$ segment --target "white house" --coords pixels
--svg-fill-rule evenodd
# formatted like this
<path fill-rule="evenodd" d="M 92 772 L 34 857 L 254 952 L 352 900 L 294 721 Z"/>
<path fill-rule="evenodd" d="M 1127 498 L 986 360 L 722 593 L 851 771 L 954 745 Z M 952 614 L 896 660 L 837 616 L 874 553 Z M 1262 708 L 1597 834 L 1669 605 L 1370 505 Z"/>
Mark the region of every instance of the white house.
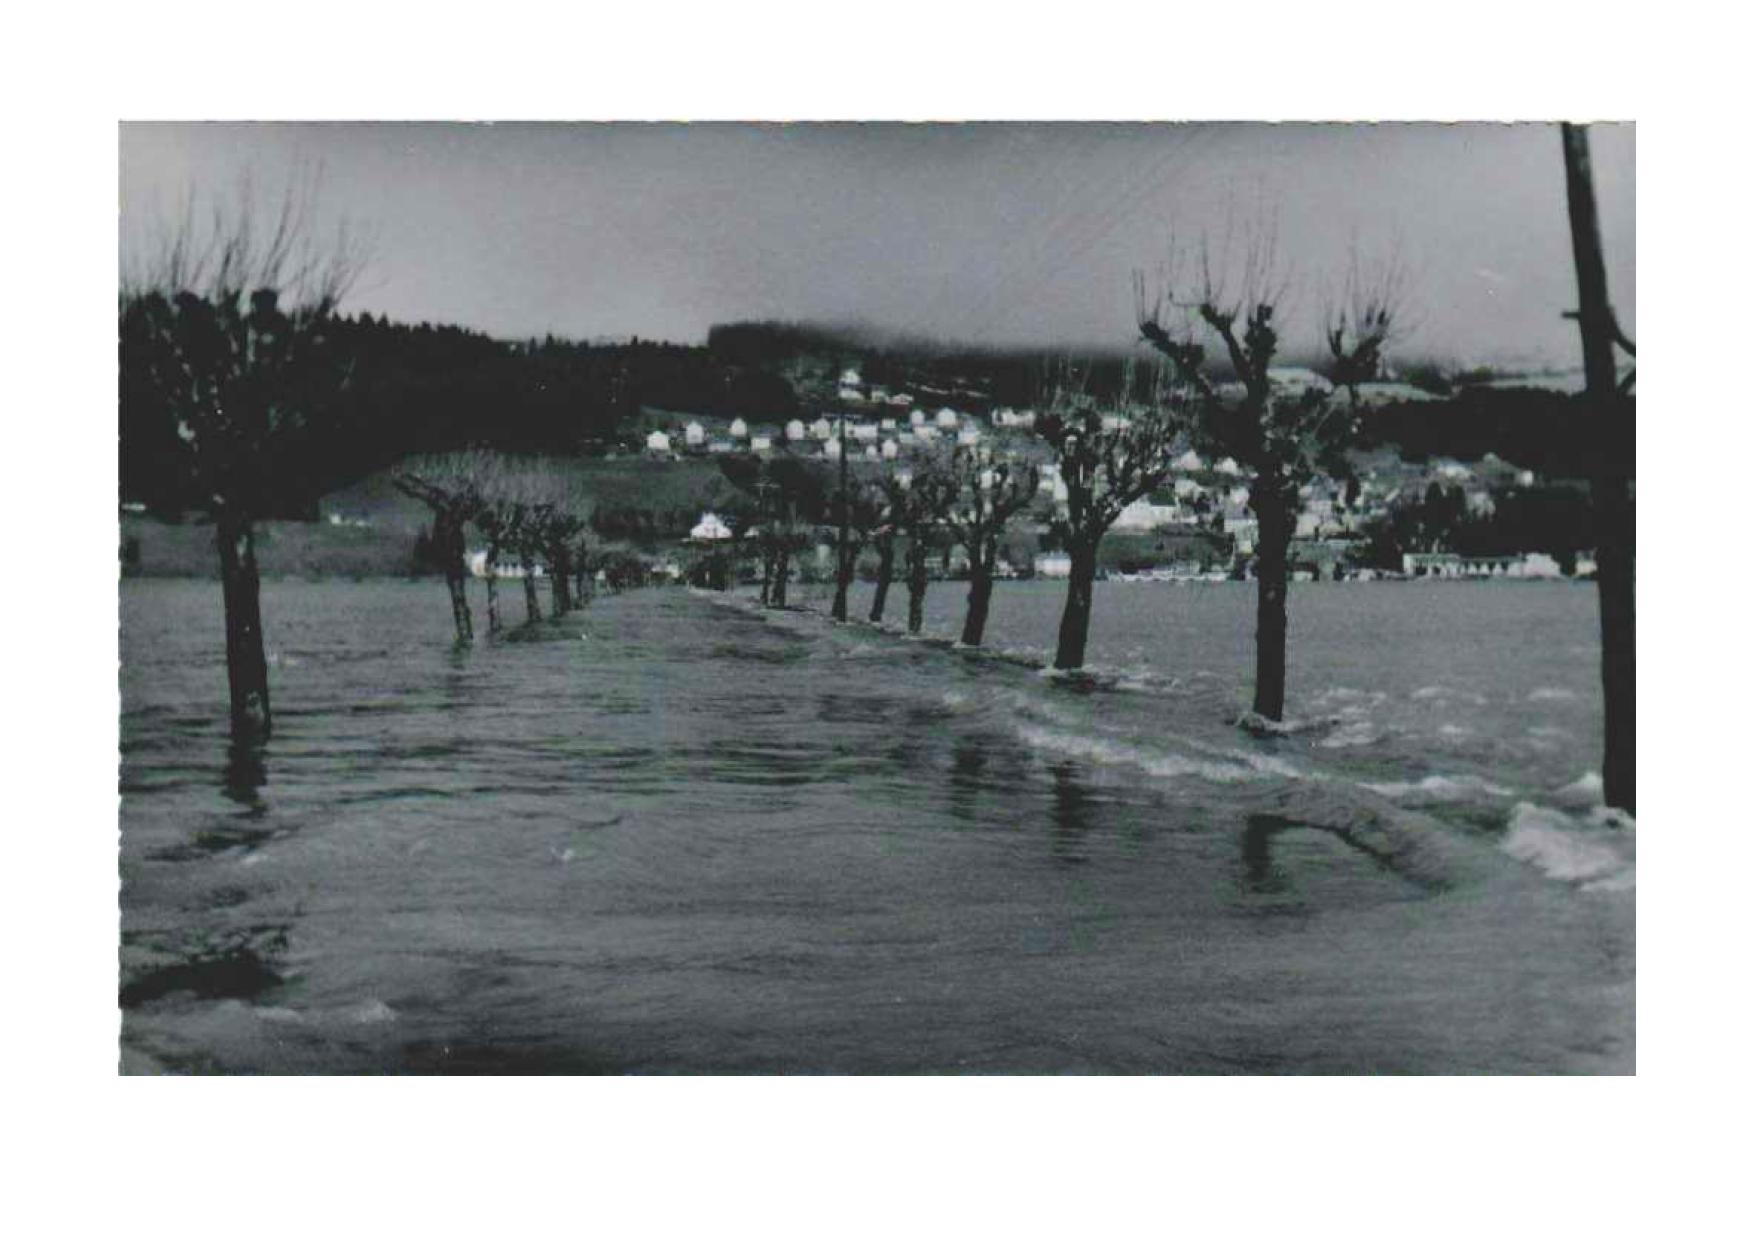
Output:
<path fill-rule="evenodd" d="M 880 458 L 879 449 L 877 443 L 867 444 L 864 448 L 864 454 L 866 458 L 875 460 Z"/>
<path fill-rule="evenodd" d="M 1241 476 L 1242 470 L 1233 457 L 1224 457 L 1213 466 L 1215 472 L 1232 477 Z"/>
<path fill-rule="evenodd" d="M 833 436 L 833 428 L 827 417 L 820 417 L 810 425 L 810 435 L 820 441 L 827 441 Z"/>
<path fill-rule="evenodd" d="M 726 454 L 735 450 L 735 443 L 728 439 L 714 439 L 709 442 L 707 446 L 709 452 L 715 454 Z"/>
<path fill-rule="evenodd" d="M 861 443 L 875 443 L 879 436 L 879 430 L 875 424 L 862 423 L 851 426 L 851 432 L 852 438 Z"/>
<path fill-rule="evenodd" d="M 772 439 L 770 434 L 757 434 L 751 438 L 750 445 L 752 451 L 759 452 L 767 452 L 772 450 Z"/>
<path fill-rule="evenodd" d="M 706 438 L 704 429 L 698 421 L 691 421 L 684 427 L 684 435 L 685 443 L 690 447 L 697 447 L 702 445 Z"/>
<path fill-rule="evenodd" d="M 1148 497 L 1142 497 L 1125 506 L 1115 521 L 1115 528 L 1126 530 L 1149 530 L 1180 519 L 1181 511 L 1177 506 L 1153 504 Z"/>
<path fill-rule="evenodd" d="M 734 419 L 730 425 L 729 434 L 733 439 L 743 439 L 749 437 L 749 429 L 745 420 L 739 417 Z"/>
<path fill-rule="evenodd" d="M 793 419 L 786 424 L 785 431 L 785 436 L 788 441 L 796 442 L 805 438 L 806 430 L 801 420 Z"/>
<path fill-rule="evenodd" d="M 842 371 L 839 382 L 842 387 L 856 387 L 863 381 L 859 369 L 850 367 Z"/>
<path fill-rule="evenodd" d="M 1279 393 L 1290 396 L 1299 396 L 1309 391 L 1327 393 L 1333 391 L 1333 385 L 1326 377 L 1311 369 L 1303 367 L 1271 367 L 1267 373 L 1269 384 Z"/>
<path fill-rule="evenodd" d="M 957 412 L 949 407 L 943 407 L 938 410 L 935 416 L 935 422 L 937 427 L 944 430 L 953 430 L 957 427 L 959 419 Z"/>
<path fill-rule="evenodd" d="M 897 420 L 893 417 L 885 417 L 881 419 L 879 424 L 882 431 L 887 432 L 894 432 L 897 428 Z"/>
<path fill-rule="evenodd" d="M 899 450 L 897 442 L 892 439 L 883 441 L 881 448 L 881 455 L 883 459 L 892 460 L 897 457 Z"/>
<path fill-rule="evenodd" d="M 921 410 L 913 410 L 909 416 L 910 426 L 917 428 L 924 426 L 926 422 L 926 414 Z"/>
<path fill-rule="evenodd" d="M 672 449 L 671 438 L 667 433 L 654 430 L 646 436 L 646 448 L 648 452 L 659 454 L 669 453 Z"/>
<path fill-rule="evenodd" d="M 843 386 L 838 390 L 838 400 L 849 403 L 863 403 L 865 399 L 864 395 L 858 388 Z"/>
<path fill-rule="evenodd" d="M 466 557 L 469 570 L 472 576 L 479 579 L 490 577 L 498 579 L 522 579 L 525 575 L 523 568 L 519 563 L 502 561 L 489 564 L 486 550 L 470 551 Z M 530 576 L 540 579 L 545 576 L 544 567 L 539 563 L 534 565 Z"/>
<path fill-rule="evenodd" d="M 1204 466 L 1204 462 L 1198 453 L 1191 449 L 1184 453 L 1173 462 L 1174 468 L 1185 471 L 1194 472 L 1202 470 Z"/>
<path fill-rule="evenodd" d="M 710 511 L 703 513 L 700 520 L 691 530 L 689 536 L 691 540 L 705 542 L 721 541 L 732 538 L 732 532 L 716 513 Z"/>
<path fill-rule="evenodd" d="M 1065 552 L 1056 552 L 1038 553 L 1033 560 L 1033 565 L 1036 575 L 1047 578 L 1069 578 L 1071 565 L 1070 558 Z"/>
<path fill-rule="evenodd" d="M 823 457 L 832 460 L 838 460 L 840 456 L 840 441 L 835 438 L 828 438 L 823 443 L 821 450 Z"/>
<path fill-rule="evenodd" d="M 979 444 L 981 437 L 980 429 L 972 424 L 962 428 L 958 435 L 958 442 L 961 446 L 972 447 Z"/>

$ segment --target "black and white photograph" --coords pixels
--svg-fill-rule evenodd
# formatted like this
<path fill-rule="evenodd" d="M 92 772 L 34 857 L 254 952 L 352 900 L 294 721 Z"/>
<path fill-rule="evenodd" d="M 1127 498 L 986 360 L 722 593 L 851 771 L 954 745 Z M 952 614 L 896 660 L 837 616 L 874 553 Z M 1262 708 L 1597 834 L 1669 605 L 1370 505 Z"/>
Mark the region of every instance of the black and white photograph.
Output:
<path fill-rule="evenodd" d="M 838 5 L 238 5 L 182 0 L 153 8 L 20 12 L 9 90 L 9 529 L 5 1064 L 17 1142 L 10 1228 L 26 1235 L 1072 1237 L 1710 1236 L 1735 1231 L 1748 833 L 1741 825 L 1748 683 L 1739 565 L 1751 451 L 1739 378 L 1747 331 L 1740 38 L 1700 5 L 1627 13 L 1577 4 L 1144 6 Z"/>
<path fill-rule="evenodd" d="M 1521 123 L 122 123 L 119 132 L 120 1071 L 125 1074 L 1628 1075 L 1635 1061 L 1635 124 Z"/>

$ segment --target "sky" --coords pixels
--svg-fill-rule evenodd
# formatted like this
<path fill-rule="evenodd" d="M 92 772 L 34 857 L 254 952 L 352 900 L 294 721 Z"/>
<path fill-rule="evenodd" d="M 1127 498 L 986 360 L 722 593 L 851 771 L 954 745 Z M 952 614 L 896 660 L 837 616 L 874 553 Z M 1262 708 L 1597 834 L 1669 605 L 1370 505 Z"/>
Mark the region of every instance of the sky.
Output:
<path fill-rule="evenodd" d="M 1134 339 L 1132 273 L 1156 271 L 1173 252 L 1271 227 L 1290 289 L 1287 346 L 1313 346 L 1323 306 L 1344 279 L 1354 249 L 1370 264 L 1395 256 L 1407 272 L 1404 354 L 1464 363 L 1575 365 L 1577 328 L 1561 316 L 1576 300 L 1558 131 L 1555 125 L 1076 124 L 127 124 L 119 134 L 122 257 L 187 200 L 231 197 L 247 175 L 259 200 L 273 199 L 288 182 L 315 183 L 321 230 L 341 220 L 370 239 L 369 262 L 345 307 L 408 321 L 453 322 L 505 337 L 640 338 L 701 341 L 713 323 L 752 318 L 862 323 L 889 331 L 976 344 L 1125 345 Z M 1635 335 L 1633 126 L 1593 126 L 1592 148 L 1611 294 L 1623 326 Z"/>

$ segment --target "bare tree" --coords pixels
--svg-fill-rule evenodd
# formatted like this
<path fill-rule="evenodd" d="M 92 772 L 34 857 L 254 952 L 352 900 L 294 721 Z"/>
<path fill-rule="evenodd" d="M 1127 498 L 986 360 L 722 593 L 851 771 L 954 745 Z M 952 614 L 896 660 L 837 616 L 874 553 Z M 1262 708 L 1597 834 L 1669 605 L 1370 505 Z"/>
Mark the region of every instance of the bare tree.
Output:
<path fill-rule="evenodd" d="M 266 739 L 272 726 L 255 549 L 255 523 L 294 493 L 317 458 L 312 439 L 312 414 L 347 384 L 351 369 L 333 337 L 335 307 L 362 266 L 363 253 L 342 228 L 331 241 L 317 238 L 313 221 L 314 183 L 290 185 L 275 212 L 259 212 L 246 179 L 232 202 L 215 201 L 205 218 L 192 194 L 179 221 L 142 242 L 125 259 L 119 306 L 123 396 L 161 402 L 175 421 L 188 499 L 213 517 L 224 601 L 231 726 L 234 739 Z"/>
<path fill-rule="evenodd" d="M 946 507 L 944 518 L 954 538 L 967 550 L 970 567 L 970 590 L 960 642 L 968 646 L 980 646 L 990 610 L 1000 540 L 1011 519 L 1035 501 L 1039 491 L 1040 471 L 1037 465 L 995 455 L 978 447 L 959 447 L 952 452 L 947 471 L 956 499 Z"/>
<path fill-rule="evenodd" d="M 945 528 L 944 521 L 958 491 L 955 479 L 943 465 L 929 456 L 921 456 L 911 463 L 910 468 L 897 474 L 897 484 L 906 496 L 893 513 L 897 531 L 906 537 L 905 578 L 909 596 L 907 630 L 916 635 L 923 628 L 924 604 L 929 585 L 929 559 L 934 546 L 942 541 Z"/>
<path fill-rule="evenodd" d="M 433 544 L 441 560 L 450 600 L 457 644 L 468 645 L 473 641 L 473 622 L 467 596 L 468 565 L 465 527 L 481 513 L 483 478 L 494 477 L 496 489 L 506 486 L 500 466 L 488 453 L 473 451 L 412 459 L 392 473 L 392 482 L 399 490 L 425 504 L 433 513 Z M 485 571 L 491 584 L 493 569 L 491 557 Z"/>
<path fill-rule="evenodd" d="M 1077 382 L 1071 366 L 1066 364 L 1048 399 L 1048 411 L 1037 423 L 1038 432 L 1054 450 L 1067 499 L 1052 523 L 1070 558 L 1067 596 L 1059 629 L 1054 668 L 1064 671 L 1083 667 L 1092 612 L 1098 552 L 1102 539 L 1128 506 L 1161 486 L 1170 476 L 1177 451 L 1186 441 L 1184 410 L 1164 384 L 1161 372 L 1152 372 L 1147 402 L 1135 408 L 1117 400 L 1108 411 Z M 1133 393 L 1135 378 L 1130 364 L 1123 385 L 1123 396 Z"/>
<path fill-rule="evenodd" d="M 891 462 L 874 482 L 880 505 L 879 516 L 871 535 L 878 555 L 877 577 L 868 619 L 871 624 L 881 624 L 885 613 L 888 595 L 894 578 L 896 548 L 908 500 L 908 489 L 898 469 Z"/>
<path fill-rule="evenodd" d="M 1143 275 L 1135 276 L 1136 317 L 1145 340 L 1172 363 L 1177 378 L 1191 390 L 1195 432 L 1202 448 L 1235 459 L 1248 470 L 1249 504 L 1258 518 L 1256 670 L 1253 713 L 1275 723 L 1283 719 L 1286 682 L 1288 558 L 1304 485 L 1319 476 L 1345 477 L 1351 469 L 1344 453 L 1359 432 L 1356 384 L 1375 377 L 1398 320 L 1401 271 L 1392 263 L 1365 279 L 1354 262 L 1348 306 L 1330 313 L 1326 337 L 1335 389 L 1332 393 L 1311 385 L 1298 392 L 1282 391 L 1271 372 L 1281 347 L 1277 313 L 1289 287 L 1278 273 L 1274 231 L 1264 228 L 1250 237 L 1243 260 L 1241 284 L 1233 292 L 1214 271 L 1209 248 L 1201 246 L 1202 281 L 1197 296 L 1179 299 L 1172 265 L 1153 300 L 1147 300 Z M 1201 335 L 1217 339 L 1237 377 L 1234 384 L 1219 385 L 1210 372 Z M 1179 324 L 1165 317 L 1179 310 Z"/>

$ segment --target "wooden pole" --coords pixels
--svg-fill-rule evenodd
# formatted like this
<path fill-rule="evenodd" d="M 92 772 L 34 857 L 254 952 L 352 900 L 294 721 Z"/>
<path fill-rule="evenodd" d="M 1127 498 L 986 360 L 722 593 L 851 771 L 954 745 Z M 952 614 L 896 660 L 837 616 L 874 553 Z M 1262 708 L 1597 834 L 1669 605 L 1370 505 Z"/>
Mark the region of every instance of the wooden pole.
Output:
<path fill-rule="evenodd" d="M 837 546 L 837 584 L 832 606 L 832 619 L 843 623 L 848 617 L 848 596 L 852 568 L 848 562 L 849 530 L 848 460 L 846 445 L 846 419 L 843 411 L 839 423 L 839 463 L 840 507 Z"/>
<path fill-rule="evenodd" d="M 1591 484 L 1597 539 L 1597 574 L 1600 610 L 1604 720 L 1603 780 L 1605 804 L 1635 814 L 1636 759 L 1635 754 L 1635 519 L 1632 496 L 1633 465 L 1629 399 L 1618 390 L 1614 350 L 1619 331 L 1609 301 L 1586 128 L 1566 123 L 1561 130 L 1571 231 L 1579 294 L 1578 321 L 1585 364 L 1586 394 L 1596 435 Z"/>

